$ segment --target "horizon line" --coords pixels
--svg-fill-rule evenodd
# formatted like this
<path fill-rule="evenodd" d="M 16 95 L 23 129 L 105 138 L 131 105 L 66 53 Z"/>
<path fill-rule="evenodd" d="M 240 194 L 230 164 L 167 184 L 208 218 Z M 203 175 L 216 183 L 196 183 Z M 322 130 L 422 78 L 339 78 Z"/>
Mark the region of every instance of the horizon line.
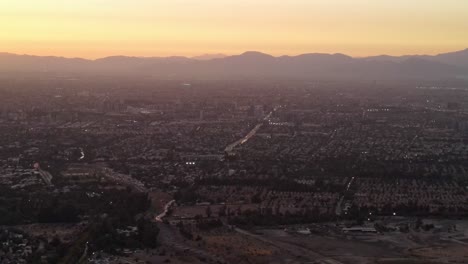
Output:
<path fill-rule="evenodd" d="M 468 47 L 463 49 L 448 51 L 447 52 L 431 54 L 412 54 L 392 55 L 384 54 L 361 56 L 352 56 L 345 53 L 338 52 L 332 53 L 316 52 L 312 52 L 302 53 L 294 55 L 289 54 L 277 55 L 276 56 L 265 52 L 253 50 L 249 50 L 242 52 L 238 54 L 227 54 L 219 52 L 213 53 L 204 53 L 199 55 L 189 56 L 178 55 L 160 56 L 138 56 L 118 54 L 94 58 L 77 57 L 69 56 L 47 55 L 26 54 L 28 53 L 19 54 L 21 53 L 4 52 L 0 51 L 0 55 L 4 54 L 18 56 L 45 57 L 68 59 L 77 59 L 91 61 L 95 61 L 108 58 L 117 57 L 135 58 L 144 59 L 153 59 L 158 58 L 162 59 L 167 58 L 183 58 L 203 61 L 203 60 L 207 61 L 220 58 L 201 59 L 197 59 L 197 57 L 209 56 L 216 55 L 220 55 L 225 56 L 223 58 L 229 57 L 238 56 L 248 53 L 256 53 L 265 55 L 270 56 L 275 58 L 288 57 L 293 57 L 310 54 L 325 55 L 343 55 L 354 59 L 365 58 L 380 57 L 385 56 L 399 58 L 399 57 L 414 56 L 436 56 L 444 54 L 460 52 L 464 51 L 468 51 Z"/>

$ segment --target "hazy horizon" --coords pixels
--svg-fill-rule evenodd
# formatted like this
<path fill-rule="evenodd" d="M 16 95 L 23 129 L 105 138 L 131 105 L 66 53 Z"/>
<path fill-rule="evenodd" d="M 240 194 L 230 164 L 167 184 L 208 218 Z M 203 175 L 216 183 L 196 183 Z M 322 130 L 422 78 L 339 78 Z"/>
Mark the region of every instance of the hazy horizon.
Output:
<path fill-rule="evenodd" d="M 383 56 L 399 57 L 412 56 L 435 56 L 443 54 L 459 52 L 463 51 L 468 50 L 468 48 L 463 48 L 456 50 L 448 50 L 443 52 L 433 53 L 402 54 L 396 55 L 385 53 L 373 54 L 365 56 L 354 56 L 346 53 L 340 52 L 317 52 L 313 51 L 295 54 L 273 54 L 259 50 L 247 50 L 236 53 L 228 54 L 219 52 L 207 53 L 203 53 L 192 55 L 171 54 L 159 56 L 155 55 L 141 56 L 137 56 L 129 54 L 110 54 L 105 56 L 92 58 L 74 56 L 43 54 L 18 53 L 7 51 L 0 50 L 0 54 L 7 54 L 21 56 L 53 57 L 63 58 L 70 59 L 74 59 L 97 60 L 110 57 L 118 57 L 141 58 L 160 58 L 183 57 L 191 59 L 209 60 L 211 56 L 217 56 L 212 59 L 241 55 L 250 52 L 256 53 L 260 53 L 276 57 L 290 56 L 291 57 L 298 56 L 306 54 L 317 54 L 336 55 L 338 54 L 347 56 L 358 59 L 363 58 Z"/>
<path fill-rule="evenodd" d="M 278 1 L 198 1 L 179 0 L 166 2 L 121 0 L 115 1 L 98 1 L 84 0 L 76 3 L 53 0 L 39 1 L 0 2 L 0 50 L 12 53 L 86 58 L 90 59 L 122 54 L 140 57 L 165 57 L 175 55 L 191 57 L 207 53 L 238 54 L 248 50 L 260 51 L 277 56 L 287 54 L 291 55 L 307 53 L 311 51 L 319 53 L 341 53 L 356 57 L 374 56 L 383 54 L 396 56 L 406 54 L 436 54 L 468 48 L 468 36 L 466 32 L 468 25 L 468 3 L 455 0 L 405 1 L 399 0 L 390 2 L 357 0 L 308 1 L 300 0 L 286 2 Z"/>

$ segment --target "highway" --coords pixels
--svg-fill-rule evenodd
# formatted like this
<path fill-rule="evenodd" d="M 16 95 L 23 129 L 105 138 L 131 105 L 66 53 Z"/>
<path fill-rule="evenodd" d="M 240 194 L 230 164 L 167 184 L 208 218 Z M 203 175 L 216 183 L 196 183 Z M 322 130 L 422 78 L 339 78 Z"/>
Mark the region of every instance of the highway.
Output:
<path fill-rule="evenodd" d="M 263 122 L 259 123 L 246 135 L 242 138 L 230 144 L 225 148 L 225 152 L 229 153 L 233 151 L 234 148 L 245 143 L 252 138 L 263 125 Z M 273 110 L 266 115 L 263 119 L 263 121 L 269 121 L 274 112 L 279 108 L 275 106 L 274 110 Z"/>
<path fill-rule="evenodd" d="M 345 192 L 342 194 L 340 199 L 336 206 L 335 210 L 335 214 L 339 216 L 342 214 L 342 204 L 344 200 L 344 194 L 349 191 L 350 188 L 355 179 L 355 176 L 353 176 L 349 181 L 347 184 Z"/>
<path fill-rule="evenodd" d="M 229 145 L 225 148 L 225 152 L 232 152 L 234 148 L 245 143 L 256 134 L 263 124 L 261 123 L 259 124 L 257 124 L 247 135 L 233 143 Z"/>

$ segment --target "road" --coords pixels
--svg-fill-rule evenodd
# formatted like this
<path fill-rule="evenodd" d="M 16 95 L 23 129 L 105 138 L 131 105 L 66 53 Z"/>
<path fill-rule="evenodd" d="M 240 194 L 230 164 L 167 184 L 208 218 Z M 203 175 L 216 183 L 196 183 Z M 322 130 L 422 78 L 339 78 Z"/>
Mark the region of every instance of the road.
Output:
<path fill-rule="evenodd" d="M 347 184 L 346 188 L 344 192 L 341 196 L 340 199 L 335 208 L 335 212 L 337 216 L 341 215 L 342 211 L 342 204 L 344 200 L 344 194 L 348 192 L 353 183 L 355 179 L 355 176 L 353 176 L 349 181 Z"/>
<path fill-rule="evenodd" d="M 144 192 L 144 193 L 148 192 L 148 190 L 141 181 L 131 177 L 130 175 L 123 174 L 116 172 L 109 168 L 102 168 L 102 172 L 103 172 L 105 176 L 116 182 L 120 183 L 120 184 L 128 186 L 140 192 Z"/>
<path fill-rule="evenodd" d="M 84 159 L 85 158 L 85 154 L 83 148 L 79 148 L 80 150 L 80 155 L 81 155 L 78 159 L 78 161 L 80 161 Z"/>
<path fill-rule="evenodd" d="M 163 212 L 162 212 L 154 218 L 158 225 L 160 231 L 158 237 L 159 243 L 174 249 L 177 251 L 184 253 L 189 253 L 199 257 L 201 259 L 209 260 L 213 263 L 226 263 L 226 261 L 221 257 L 207 252 L 201 249 L 191 246 L 184 242 L 184 239 L 177 230 L 174 230 L 174 228 L 168 224 L 163 223 L 163 220 L 166 216 L 171 207 L 175 204 L 175 200 L 172 200 L 165 204 Z"/>
<path fill-rule="evenodd" d="M 52 181 L 53 177 L 50 173 L 41 169 L 38 169 L 38 171 L 41 177 L 46 184 L 46 185 L 51 186 L 53 185 L 51 181 Z"/>
<path fill-rule="evenodd" d="M 247 135 L 233 143 L 229 145 L 225 148 L 225 152 L 232 152 L 233 149 L 239 145 L 241 145 L 245 143 L 256 134 L 263 124 L 261 123 L 259 124 L 257 124 Z"/>
<path fill-rule="evenodd" d="M 242 138 L 232 143 L 225 148 L 225 152 L 232 152 L 234 148 L 245 143 L 252 138 L 263 125 L 262 121 L 261 123 L 259 123 L 246 135 Z M 275 107 L 272 111 L 267 114 L 263 119 L 263 121 L 269 121 L 274 112 L 279 108 L 277 107 Z"/>
<path fill-rule="evenodd" d="M 155 220 L 158 222 L 163 222 L 163 219 L 167 214 L 169 210 L 173 205 L 175 202 L 175 200 L 172 200 L 168 202 L 164 207 L 164 211 L 155 217 Z"/>
<path fill-rule="evenodd" d="M 86 263 L 88 252 L 88 242 L 86 242 L 85 248 L 83 253 L 81 257 L 80 258 L 77 263 Z"/>

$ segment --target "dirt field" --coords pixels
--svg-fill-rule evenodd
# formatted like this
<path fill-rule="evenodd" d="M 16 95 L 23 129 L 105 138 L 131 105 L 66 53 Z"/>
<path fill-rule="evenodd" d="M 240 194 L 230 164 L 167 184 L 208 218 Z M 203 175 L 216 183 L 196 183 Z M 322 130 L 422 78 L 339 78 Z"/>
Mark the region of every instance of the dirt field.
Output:
<path fill-rule="evenodd" d="M 303 249 L 307 252 L 313 252 L 322 257 L 326 261 L 321 263 L 366 264 L 380 263 L 387 264 L 424 264 L 453 263 L 468 263 L 468 228 L 468 221 L 460 220 L 436 220 L 432 219 L 424 222 L 434 224 L 435 228 L 427 231 L 415 230 L 405 233 L 397 231 L 374 234 L 348 234 L 335 232 L 337 228 L 325 225 L 318 232 L 307 235 L 302 235 L 295 232 L 293 227 L 287 232 L 282 229 L 260 229 L 254 232 L 264 238 L 279 244 L 291 246 L 291 249 Z"/>
<path fill-rule="evenodd" d="M 276 248 L 251 238 L 235 233 L 220 233 L 218 234 L 203 234 L 203 240 L 196 245 L 214 254 L 223 256 L 224 259 L 230 263 L 271 263 L 282 252 Z"/>
<path fill-rule="evenodd" d="M 32 236 L 35 237 L 41 236 L 47 238 L 48 241 L 50 241 L 56 237 L 64 243 L 70 242 L 75 239 L 77 234 L 81 233 L 87 225 L 85 222 L 75 224 L 41 224 L 19 225 L 14 227 L 19 229 Z"/>

